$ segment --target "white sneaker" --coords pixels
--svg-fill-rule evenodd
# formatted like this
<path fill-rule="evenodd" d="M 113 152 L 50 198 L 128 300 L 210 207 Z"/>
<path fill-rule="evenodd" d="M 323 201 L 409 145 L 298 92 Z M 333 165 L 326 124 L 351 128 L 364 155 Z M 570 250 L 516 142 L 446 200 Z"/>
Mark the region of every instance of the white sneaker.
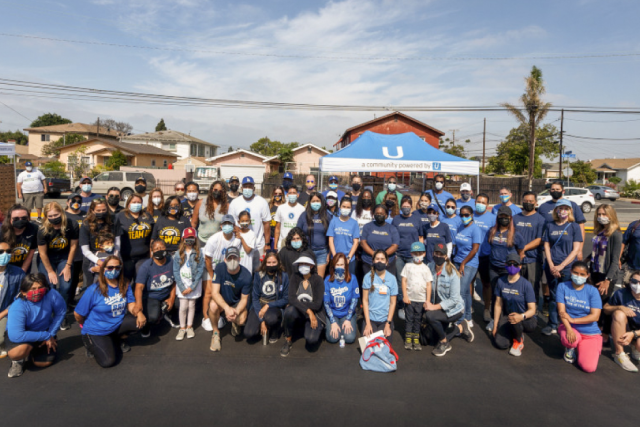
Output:
<path fill-rule="evenodd" d="M 635 345 L 632 345 L 631 348 L 631 358 L 637 361 L 640 361 L 640 351 L 638 351 Z"/>
<path fill-rule="evenodd" d="M 494 325 L 494 321 L 492 318 L 489 323 L 487 325 L 485 329 L 490 332 L 494 331 L 493 330 Z"/>
<path fill-rule="evenodd" d="M 622 353 L 618 354 L 614 354 L 613 357 L 614 361 L 623 369 L 629 372 L 638 372 L 638 368 L 633 364 L 629 358 L 629 356 L 623 351 Z"/>
<path fill-rule="evenodd" d="M 195 337 L 195 333 L 193 328 L 192 327 L 188 327 L 186 331 L 186 335 L 188 339 L 191 339 Z"/>
<path fill-rule="evenodd" d="M 213 329 L 211 324 L 211 320 L 208 318 L 204 319 L 203 320 L 201 326 L 205 331 L 209 331 L 209 332 L 213 331 Z"/>
<path fill-rule="evenodd" d="M 547 336 L 550 336 L 554 334 L 557 334 L 557 329 L 551 327 L 551 326 L 547 326 L 541 330 L 542 333 Z"/>
<path fill-rule="evenodd" d="M 469 320 L 467 321 L 469 328 L 472 328 L 474 325 L 473 321 L 471 320 Z"/>
<path fill-rule="evenodd" d="M 186 334 L 186 330 L 184 329 L 180 329 L 177 334 L 176 339 L 176 340 L 180 341 L 184 340 Z"/>
<path fill-rule="evenodd" d="M 482 302 L 482 297 L 478 294 L 476 290 L 474 288 L 473 299 L 473 300 L 478 302 Z"/>
<path fill-rule="evenodd" d="M 227 320 L 223 317 L 222 316 L 219 318 L 218 325 L 218 329 L 222 329 L 227 323 Z"/>
<path fill-rule="evenodd" d="M 493 319 L 491 319 L 490 310 L 486 309 L 484 311 L 483 318 L 485 322 L 489 322 Z"/>
<path fill-rule="evenodd" d="M 564 353 L 563 358 L 566 362 L 572 364 L 575 362 L 576 356 L 575 354 L 576 352 L 574 348 L 567 348 Z"/>
<path fill-rule="evenodd" d="M 172 320 L 170 315 L 169 314 L 165 314 L 164 316 L 164 320 L 168 322 L 171 326 L 172 328 L 176 328 L 176 329 L 180 328 L 180 326 L 179 324 L 175 324 Z"/>
<path fill-rule="evenodd" d="M 404 320 L 405 320 L 405 312 L 404 308 L 402 308 L 398 310 L 398 315 L 399 319 Z"/>

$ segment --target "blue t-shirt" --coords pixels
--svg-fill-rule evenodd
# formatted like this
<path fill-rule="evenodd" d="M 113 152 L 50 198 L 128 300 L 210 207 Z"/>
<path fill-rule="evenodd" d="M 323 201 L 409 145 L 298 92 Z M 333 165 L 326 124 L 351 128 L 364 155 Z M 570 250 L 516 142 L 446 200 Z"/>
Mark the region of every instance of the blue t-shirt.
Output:
<path fill-rule="evenodd" d="M 220 285 L 220 293 L 226 303 L 233 306 L 238 303 L 243 295 L 248 295 L 251 293 L 252 283 L 252 275 L 244 266 L 240 266 L 240 271 L 234 275 L 229 274 L 226 263 L 222 262 L 216 265 L 212 282 Z"/>
<path fill-rule="evenodd" d="M 487 232 L 496 224 L 496 215 L 489 212 L 485 212 L 484 214 L 480 215 L 474 211 L 474 222 L 480 229 L 482 233 L 482 238 L 483 242 L 480 247 L 479 256 L 483 257 L 490 256 L 491 248 L 486 239 Z"/>
<path fill-rule="evenodd" d="M 630 269 L 636 270 L 640 269 L 640 224 L 637 223 L 640 221 L 633 221 L 628 227 L 623 236 L 623 243 L 628 249 L 628 260 L 627 264 Z"/>
<path fill-rule="evenodd" d="M 530 243 L 537 238 L 541 238 L 544 230 L 545 222 L 544 218 L 537 213 L 527 216 L 521 213 L 513 217 L 513 221 L 517 231 L 522 235 L 525 245 Z M 525 263 L 532 263 L 538 261 L 540 254 L 541 243 L 539 247 L 525 252 L 525 257 L 522 262 Z"/>
<path fill-rule="evenodd" d="M 411 245 L 415 242 L 419 241 L 419 237 L 422 236 L 423 231 L 422 227 L 422 223 L 419 217 L 415 216 L 404 217 L 400 214 L 393 218 L 392 225 L 397 228 L 399 236 L 399 247 L 397 253 L 400 256 L 406 259 L 411 257 Z"/>
<path fill-rule="evenodd" d="M 158 300 L 166 300 L 170 295 L 172 287 L 175 283 L 173 268 L 173 261 L 172 257 L 168 255 L 165 259 L 164 265 L 157 265 L 153 259 L 149 259 L 141 265 L 136 278 L 136 283 L 141 283 L 145 285 L 143 297 Z"/>
<path fill-rule="evenodd" d="M 469 198 L 469 200 L 465 201 L 461 199 L 456 199 L 457 211 L 458 215 L 460 213 L 460 209 L 464 206 L 470 206 L 475 213 L 475 205 L 476 203 L 474 198 Z"/>
<path fill-rule="evenodd" d="M 441 217 L 440 221 L 443 223 L 448 225 L 450 230 L 452 241 L 455 246 L 456 242 L 456 236 L 458 228 L 462 225 L 462 222 L 460 217 L 456 215 L 452 218 L 444 216 L 445 217 Z"/>
<path fill-rule="evenodd" d="M 556 201 L 551 200 L 542 204 L 538 209 L 538 213 L 544 217 L 546 222 L 553 222 L 553 217 L 552 213 L 556 206 Z M 579 224 L 587 222 L 581 209 L 575 202 L 571 201 L 575 222 Z"/>
<path fill-rule="evenodd" d="M 554 221 L 546 223 L 543 235 L 543 242 L 548 242 L 551 250 L 551 257 L 553 262 L 556 266 L 562 263 L 573 250 L 573 242 L 583 242 L 580 226 L 574 222 L 570 223 L 568 222 L 562 225 L 557 225 Z M 573 262 L 565 267 L 570 268 Z"/>
<path fill-rule="evenodd" d="M 573 318 L 581 318 L 589 315 L 592 308 L 598 309 L 602 309 L 602 303 L 598 289 L 594 286 L 587 284 L 583 285 L 583 288 L 579 291 L 574 288 L 572 282 L 563 282 L 558 285 L 556 293 L 556 302 L 565 304 L 565 309 L 568 315 Z M 601 333 L 596 321 L 588 324 L 571 324 L 572 328 L 585 335 L 600 335 Z"/>
<path fill-rule="evenodd" d="M 509 207 L 512 212 L 512 216 L 522 213 L 522 209 L 515 204 L 513 202 Z M 495 205 L 492 209 L 491 213 L 497 215 L 500 208 L 500 207 L 504 205 L 502 203 Z"/>
<path fill-rule="evenodd" d="M 443 191 L 439 194 L 435 194 L 433 190 L 427 190 L 426 193 L 430 193 L 432 202 L 432 206 L 434 206 L 436 210 L 440 213 L 440 216 L 445 216 L 446 214 L 445 207 L 447 200 L 453 198 L 452 194 L 446 191 Z M 438 208 L 438 204 L 436 201 L 436 196 L 437 198 L 442 209 Z"/>
<path fill-rule="evenodd" d="M 333 241 L 336 253 L 344 253 L 347 257 L 354 244 L 353 239 L 360 239 L 360 229 L 357 221 L 350 217 L 347 221 L 343 221 L 338 217 L 333 217 L 329 225 L 329 228 L 327 232 L 327 237 L 333 237 Z M 355 254 L 349 261 L 351 262 L 355 258 Z"/>
<path fill-rule="evenodd" d="M 333 216 L 327 211 L 328 224 L 326 229 L 324 226 L 318 213 L 313 216 L 313 233 L 310 239 L 310 245 L 312 250 L 316 251 L 327 248 L 327 230 L 332 220 Z M 307 217 L 305 212 L 298 218 L 297 227 L 302 229 L 307 236 L 309 236 L 309 226 L 307 223 Z"/>
<path fill-rule="evenodd" d="M 412 216 L 416 216 L 416 217 L 420 218 L 421 223 L 422 227 L 423 227 L 428 224 L 430 222 L 427 216 L 427 213 L 419 209 L 412 212 Z"/>
<path fill-rule="evenodd" d="M 390 307 L 390 300 L 391 296 L 397 296 L 398 292 L 397 278 L 386 270 L 384 281 L 376 274 L 374 274 L 374 291 L 369 293 L 368 301 L 369 305 L 369 317 L 371 321 L 379 322 L 383 322 L 387 321 Z M 370 290 L 372 285 L 371 280 L 371 274 L 366 274 L 363 283 L 363 290 Z"/>
<path fill-rule="evenodd" d="M 352 300 L 360 298 L 358 283 L 355 275 L 351 275 L 351 282 L 339 281 L 329 281 L 330 276 L 327 276 L 324 281 L 325 285 L 324 302 L 328 304 L 335 318 L 342 318 L 347 316 Z"/>
<path fill-rule="evenodd" d="M 82 201 L 81 203 L 80 210 L 84 215 L 88 212 L 91 202 L 95 199 L 103 197 L 102 196 L 98 194 L 92 193 L 90 196 L 86 197 L 82 197 Z"/>
<path fill-rule="evenodd" d="M 379 226 L 374 221 L 367 224 L 363 227 L 362 238 L 361 240 L 368 242 L 367 243 L 374 252 L 377 250 L 387 250 L 391 245 L 395 244 L 399 245 L 400 239 L 398 231 L 396 227 L 385 222 L 383 225 Z M 367 264 L 372 265 L 372 256 L 363 251 L 362 256 L 362 260 Z M 395 258 L 396 254 L 395 253 L 389 257 L 390 264 Z"/>
<path fill-rule="evenodd" d="M 612 306 L 624 306 L 629 308 L 634 311 L 636 315 L 633 317 L 629 317 L 627 318 L 630 325 L 633 325 L 633 329 L 636 330 L 640 328 L 640 302 L 633 295 L 631 291 L 627 288 L 622 288 L 614 293 L 610 299 L 609 298 L 608 304 Z"/>
<path fill-rule="evenodd" d="M 441 243 L 446 246 L 446 244 L 452 242 L 450 229 L 448 225 L 440 221 L 435 227 L 430 224 L 424 226 L 423 231 L 424 240 L 426 252 L 424 263 L 427 264 L 433 261 L 433 251 L 436 244 Z"/>
<path fill-rule="evenodd" d="M 127 305 L 135 302 L 135 297 L 130 285 L 124 298 L 117 287 L 107 286 L 108 296 L 106 297 L 102 295 L 98 284 L 93 284 L 85 291 L 75 309 L 76 313 L 85 318 L 81 334 L 104 336 L 111 334 L 120 327 L 127 311 Z"/>
<path fill-rule="evenodd" d="M 516 230 L 513 237 L 513 245 L 510 247 L 507 246 L 508 240 L 508 230 L 503 232 L 496 230 L 492 240 L 489 243 L 491 247 L 490 256 L 490 261 L 493 266 L 499 268 L 505 268 L 507 256 L 512 253 L 517 253 L 524 248 L 525 244 L 521 234 Z M 487 239 L 489 239 L 490 233 L 487 234 Z"/>
<path fill-rule="evenodd" d="M 508 315 L 513 313 L 524 314 L 527 310 L 527 304 L 536 302 L 535 292 L 532 285 L 528 280 L 521 276 L 515 283 L 510 283 L 507 275 L 498 278 L 494 292 L 495 297 L 501 297 L 503 302 L 502 315 Z"/>
<path fill-rule="evenodd" d="M 457 263 L 462 263 L 472 250 L 474 244 L 482 244 L 482 232 L 478 226 L 474 223 L 472 223 L 466 227 L 462 224 L 459 228 L 456 235 L 456 254 L 453 261 Z M 466 265 L 477 268 L 479 265 L 479 249 L 473 258 Z"/>

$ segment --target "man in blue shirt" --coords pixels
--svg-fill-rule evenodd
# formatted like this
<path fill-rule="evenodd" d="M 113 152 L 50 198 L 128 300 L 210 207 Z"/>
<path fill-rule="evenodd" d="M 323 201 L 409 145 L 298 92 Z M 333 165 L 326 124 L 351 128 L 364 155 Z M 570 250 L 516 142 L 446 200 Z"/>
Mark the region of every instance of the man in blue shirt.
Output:
<path fill-rule="evenodd" d="M 456 200 L 457 208 L 458 215 L 460 210 L 463 206 L 470 206 L 475 211 L 475 205 L 476 201 L 471 197 L 472 189 L 471 184 L 466 182 L 461 184 L 460 190 L 461 198 Z"/>
<path fill-rule="evenodd" d="M 344 191 L 338 190 L 338 187 L 339 181 L 337 176 L 331 176 L 329 179 L 329 185 L 328 183 L 329 190 L 322 192 L 322 194 L 326 201 L 328 192 L 332 191 L 336 192 L 338 196 L 338 205 L 342 199 L 345 195 Z"/>
<path fill-rule="evenodd" d="M 483 299 L 485 304 L 484 317 L 484 321 L 488 323 L 491 319 L 490 311 L 492 295 L 490 276 L 490 261 L 491 245 L 489 245 L 487 238 L 488 231 L 496 224 L 496 215 L 487 211 L 488 203 L 488 195 L 484 193 L 479 193 L 476 198 L 476 202 L 474 218 L 474 222 L 480 229 L 482 233 L 482 243 L 479 252 L 479 264 L 478 271 L 483 289 Z"/>
<path fill-rule="evenodd" d="M 441 174 L 437 174 L 434 179 L 434 190 L 427 190 L 426 192 L 430 193 L 432 199 L 432 203 L 438 210 L 440 215 L 446 215 L 445 207 L 447 199 L 453 198 L 452 194 L 444 190 L 445 177 Z"/>
<path fill-rule="evenodd" d="M 502 206 L 506 206 L 510 208 L 512 212 L 512 217 L 522 212 L 520 208 L 511 201 L 512 193 L 510 189 L 506 187 L 502 187 L 499 192 L 499 196 L 501 201 L 501 203 L 494 206 L 492 210 L 492 214 L 497 214 L 500 207 Z"/>
<path fill-rule="evenodd" d="M 513 221 L 517 231 L 524 238 L 525 246 L 524 248 L 525 256 L 522 260 L 521 271 L 521 275 L 529 281 L 534 287 L 536 298 L 539 296 L 539 290 L 542 267 L 542 259 L 541 244 L 545 221 L 543 217 L 535 211 L 536 199 L 535 193 L 528 191 L 523 194 L 523 212 L 513 216 Z"/>
<path fill-rule="evenodd" d="M 100 198 L 101 196 L 92 192 L 92 180 L 88 177 L 83 177 L 80 183 L 80 187 L 81 191 L 80 194 L 82 198 L 82 203 L 80 209 L 81 212 L 86 215 L 89 209 L 89 207 L 92 201 L 97 198 Z"/>
<path fill-rule="evenodd" d="M 282 185 L 285 191 L 285 195 L 288 190 L 293 184 L 293 176 L 291 172 L 285 172 L 283 178 L 283 183 Z"/>

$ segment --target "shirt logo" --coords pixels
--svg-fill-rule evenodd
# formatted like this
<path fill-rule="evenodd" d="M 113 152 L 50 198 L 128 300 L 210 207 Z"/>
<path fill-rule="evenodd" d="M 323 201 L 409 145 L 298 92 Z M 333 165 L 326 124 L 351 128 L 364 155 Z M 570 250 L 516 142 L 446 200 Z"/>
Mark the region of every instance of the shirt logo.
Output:
<path fill-rule="evenodd" d="M 289 213 L 288 217 L 290 218 L 288 219 L 293 219 L 294 217 L 294 213 Z"/>
<path fill-rule="evenodd" d="M 268 297 L 275 295 L 275 283 L 272 281 L 268 281 L 263 284 L 262 289 L 262 294 Z"/>

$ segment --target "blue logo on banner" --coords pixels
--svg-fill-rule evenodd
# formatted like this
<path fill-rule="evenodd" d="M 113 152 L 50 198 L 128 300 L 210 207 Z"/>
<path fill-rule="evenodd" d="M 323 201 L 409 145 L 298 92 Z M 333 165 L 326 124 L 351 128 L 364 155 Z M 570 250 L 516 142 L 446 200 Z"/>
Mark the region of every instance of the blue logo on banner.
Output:
<path fill-rule="evenodd" d="M 433 170 L 441 170 L 441 163 L 439 162 L 433 162 Z"/>

